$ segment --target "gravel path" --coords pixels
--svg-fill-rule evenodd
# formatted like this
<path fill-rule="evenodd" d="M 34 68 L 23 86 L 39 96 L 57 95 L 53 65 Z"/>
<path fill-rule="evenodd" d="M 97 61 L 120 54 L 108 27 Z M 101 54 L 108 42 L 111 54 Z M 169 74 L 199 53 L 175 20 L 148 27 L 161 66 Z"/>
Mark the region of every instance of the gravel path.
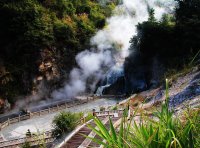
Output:
<path fill-rule="evenodd" d="M 28 129 L 30 129 L 31 132 L 38 132 L 36 133 L 44 132 L 44 131 L 52 129 L 52 121 L 55 115 L 57 115 L 60 112 L 54 113 L 31 119 L 19 122 L 20 123 L 13 124 L 1 130 L 0 135 L 2 134 L 2 136 L 6 139 L 4 140 L 9 140 L 21 137 L 24 137 Z M 99 107 L 102 106 L 113 106 L 118 102 L 117 100 L 109 99 L 98 99 L 86 104 L 78 105 L 72 108 L 68 108 L 64 110 L 66 111 L 77 112 L 85 112 L 90 111 L 93 109 L 99 110 Z"/>

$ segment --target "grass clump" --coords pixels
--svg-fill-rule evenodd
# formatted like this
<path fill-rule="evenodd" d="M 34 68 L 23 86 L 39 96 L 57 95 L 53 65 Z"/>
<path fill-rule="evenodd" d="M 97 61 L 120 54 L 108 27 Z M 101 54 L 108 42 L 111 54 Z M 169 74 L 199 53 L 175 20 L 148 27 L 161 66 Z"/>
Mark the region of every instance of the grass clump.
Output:
<path fill-rule="evenodd" d="M 175 119 L 173 110 L 170 110 L 168 104 L 169 97 L 168 96 L 168 80 L 166 83 L 166 101 L 161 105 L 161 109 L 154 112 L 152 117 L 146 116 L 142 113 L 140 113 L 139 120 L 137 120 L 136 115 L 139 109 L 138 107 L 129 121 L 125 115 L 122 119 L 119 128 L 115 128 L 110 118 L 110 129 L 108 130 L 99 119 L 95 117 L 94 121 L 98 129 L 91 127 L 94 132 L 102 139 L 100 140 L 95 138 L 87 137 L 106 148 L 164 148 L 162 147 L 171 148 L 198 148 L 200 141 L 200 114 L 199 110 L 197 111 L 193 111 L 192 117 L 189 112 L 185 112 L 183 116 L 187 119 L 183 122 L 178 116 Z M 127 112 L 127 110 L 124 111 Z"/>

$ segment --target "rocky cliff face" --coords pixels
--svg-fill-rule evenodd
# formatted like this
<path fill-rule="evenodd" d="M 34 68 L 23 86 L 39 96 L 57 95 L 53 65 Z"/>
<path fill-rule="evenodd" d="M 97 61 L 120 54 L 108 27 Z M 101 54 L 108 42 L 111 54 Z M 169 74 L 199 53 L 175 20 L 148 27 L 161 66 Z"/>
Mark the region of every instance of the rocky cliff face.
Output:
<path fill-rule="evenodd" d="M 199 65 L 189 70 L 191 71 L 187 72 L 189 73 L 179 73 L 178 76 L 174 79 L 169 79 L 170 86 L 169 89 L 169 104 L 171 108 L 176 108 L 183 104 L 183 103 L 188 104 L 192 106 L 200 105 L 200 65 Z M 141 95 L 149 101 L 147 104 L 145 104 L 146 107 L 150 106 L 154 104 L 159 104 L 159 102 L 161 102 L 165 100 L 165 89 L 164 85 L 155 89 L 151 89 L 143 92 L 139 94 Z"/>

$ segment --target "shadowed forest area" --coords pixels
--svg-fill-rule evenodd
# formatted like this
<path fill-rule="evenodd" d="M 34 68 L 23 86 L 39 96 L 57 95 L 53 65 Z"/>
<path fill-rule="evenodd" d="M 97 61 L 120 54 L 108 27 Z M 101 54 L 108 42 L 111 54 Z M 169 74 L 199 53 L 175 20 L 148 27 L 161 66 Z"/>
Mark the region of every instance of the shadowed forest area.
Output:
<path fill-rule="evenodd" d="M 157 20 L 154 16 L 154 8 L 148 8 L 149 16 L 148 21 L 146 21 L 137 25 L 137 35 L 130 40 L 131 44 L 130 51 L 132 52 L 125 62 L 125 73 L 128 85 L 128 92 L 130 93 L 138 90 L 136 87 L 139 87 L 139 92 L 140 90 L 148 89 L 153 86 L 155 87 L 163 83 L 166 77 L 177 72 L 181 70 L 189 65 L 195 64 L 198 60 L 198 53 L 200 49 L 200 34 L 200 1 L 196 0 L 176 0 L 176 6 L 173 14 L 164 14 L 161 20 Z M 140 80 L 146 84 L 142 86 L 140 84 L 133 86 L 130 81 L 135 79 Z M 194 56 L 196 58 L 194 62 L 193 60 Z"/>

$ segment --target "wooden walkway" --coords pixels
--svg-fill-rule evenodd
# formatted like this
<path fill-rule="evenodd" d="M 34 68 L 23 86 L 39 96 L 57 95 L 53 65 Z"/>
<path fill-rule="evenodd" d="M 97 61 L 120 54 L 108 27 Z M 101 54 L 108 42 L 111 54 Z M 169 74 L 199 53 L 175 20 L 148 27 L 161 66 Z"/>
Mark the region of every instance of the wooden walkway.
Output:
<path fill-rule="evenodd" d="M 96 128 L 98 127 L 95 127 L 95 123 L 93 121 L 89 121 L 91 122 L 87 123 L 78 130 L 73 133 L 73 134 L 69 136 L 65 142 L 58 147 L 65 148 L 85 148 L 90 147 L 95 148 L 100 147 L 100 145 L 94 142 L 90 139 L 83 136 L 84 135 L 86 135 L 90 137 L 94 137 L 100 139 L 101 139 L 98 135 L 89 128 L 88 129 L 88 124 Z M 110 111 L 96 112 L 96 114 L 98 117 L 106 127 L 109 131 L 109 115 L 115 127 L 117 127 L 118 126 L 120 122 L 119 122 L 122 116 L 123 112 L 123 110 L 119 110 L 115 111 Z"/>
<path fill-rule="evenodd" d="M 59 102 L 49 105 L 48 105 L 41 109 L 35 110 L 37 111 L 31 111 L 30 109 L 29 113 L 27 113 L 23 115 L 17 115 L 18 113 L 14 115 L 14 117 L 13 118 L 12 114 L 8 115 L 9 116 L 5 118 L 7 119 L 1 119 L 0 117 L 0 131 L 4 128 L 12 124 L 22 121 L 34 118 L 40 116 L 49 114 L 61 111 L 67 108 L 71 108 L 75 106 L 79 105 L 93 101 L 97 99 L 106 98 L 124 98 L 124 95 L 104 95 L 102 96 L 89 96 L 85 97 L 86 99 L 77 98 L 72 101 L 63 101 Z"/>
<path fill-rule="evenodd" d="M 81 148 L 92 147 L 96 147 L 100 146 L 98 145 L 90 140 L 91 139 L 86 138 L 83 136 L 81 135 L 87 135 L 91 137 L 95 137 L 98 138 L 98 136 L 90 129 L 89 129 L 87 125 L 89 124 L 93 126 L 95 126 L 95 124 L 92 119 L 90 121 L 82 125 L 78 130 L 71 134 L 71 135 L 65 143 L 61 146 L 59 147 L 64 148 Z M 37 137 L 25 138 L 27 137 L 12 140 L 6 141 L 0 141 L 0 148 L 14 148 L 22 146 L 25 142 L 29 142 L 31 145 L 32 146 L 36 146 L 42 143 L 40 142 L 47 143 L 45 144 L 51 143 L 56 139 L 52 137 L 52 133 L 49 131 L 47 132 L 46 132 L 42 135 Z M 123 110 L 117 110 L 115 111 L 107 111 L 95 112 L 96 116 L 98 116 L 98 117 L 108 129 L 109 131 L 109 117 L 107 116 L 110 116 L 113 122 L 114 123 L 119 120 L 122 116 L 123 112 Z M 40 137 L 42 137 L 42 141 Z"/>

